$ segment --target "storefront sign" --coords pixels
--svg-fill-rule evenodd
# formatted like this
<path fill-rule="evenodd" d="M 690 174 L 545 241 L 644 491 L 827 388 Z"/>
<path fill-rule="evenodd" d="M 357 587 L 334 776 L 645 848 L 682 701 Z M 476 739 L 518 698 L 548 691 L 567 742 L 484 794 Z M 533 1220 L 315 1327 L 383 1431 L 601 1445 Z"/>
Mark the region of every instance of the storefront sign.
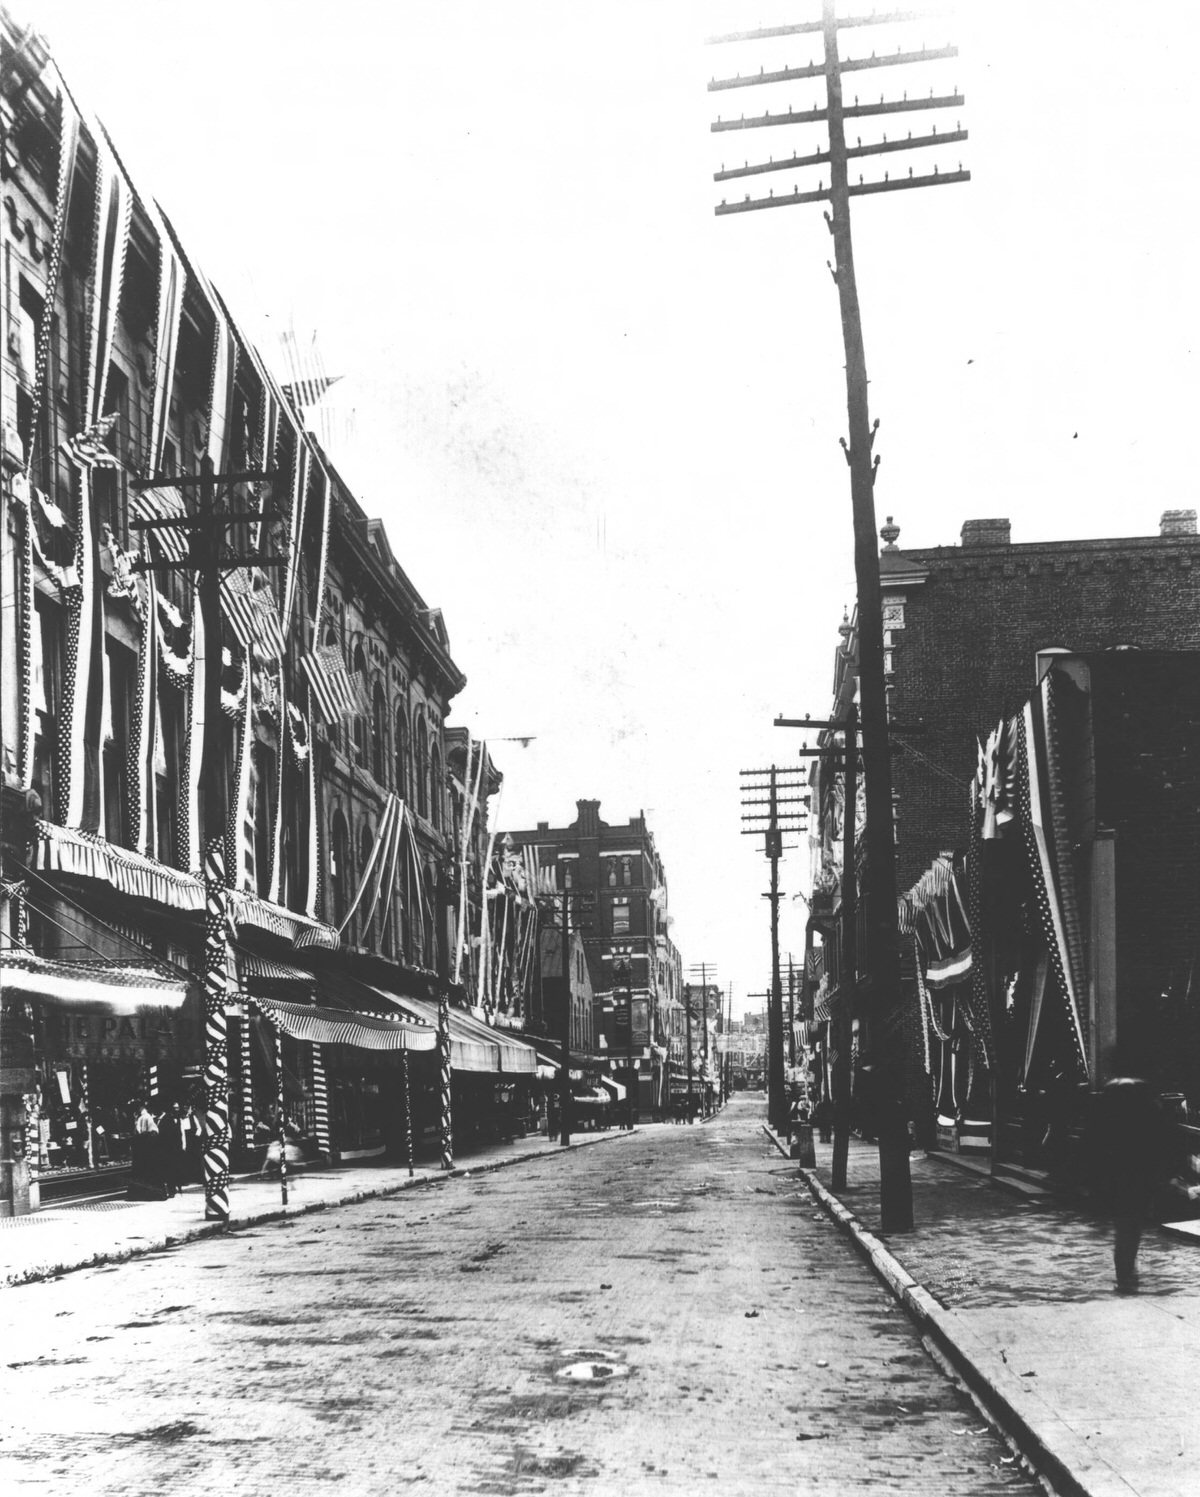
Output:
<path fill-rule="evenodd" d="M 146 1008 L 131 1015 L 118 1015 L 104 1012 L 61 1009 L 46 1014 L 47 1053 L 54 1059 L 101 1060 L 141 1060 L 147 1058 L 191 1059 L 194 1046 L 189 1045 L 191 1025 L 186 1023 L 182 1010 Z"/>

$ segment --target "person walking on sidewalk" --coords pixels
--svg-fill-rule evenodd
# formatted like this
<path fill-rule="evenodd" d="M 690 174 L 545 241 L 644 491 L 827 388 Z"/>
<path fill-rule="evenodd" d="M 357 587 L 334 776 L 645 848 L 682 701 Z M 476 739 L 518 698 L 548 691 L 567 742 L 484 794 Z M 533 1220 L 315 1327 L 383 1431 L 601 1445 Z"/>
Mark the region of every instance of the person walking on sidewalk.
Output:
<path fill-rule="evenodd" d="M 1085 1140 L 1092 1194 L 1112 1218 L 1115 1289 L 1120 1294 L 1136 1293 L 1138 1286 L 1136 1263 L 1142 1232 L 1157 1196 L 1173 1172 L 1174 1133 L 1147 1081 L 1134 1076 L 1115 1076 L 1096 1094 Z"/>

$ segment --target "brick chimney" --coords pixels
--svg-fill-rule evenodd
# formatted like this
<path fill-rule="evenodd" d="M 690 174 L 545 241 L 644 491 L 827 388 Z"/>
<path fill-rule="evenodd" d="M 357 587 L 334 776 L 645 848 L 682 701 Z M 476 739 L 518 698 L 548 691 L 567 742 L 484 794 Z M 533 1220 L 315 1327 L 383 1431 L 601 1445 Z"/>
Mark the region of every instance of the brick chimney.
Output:
<path fill-rule="evenodd" d="M 1195 509 L 1180 509 L 1164 511 L 1160 520 L 1160 536 L 1167 537 L 1197 534 L 1197 513 Z"/>
<path fill-rule="evenodd" d="M 961 543 L 962 547 L 1009 545 L 1011 541 L 1011 522 L 1008 518 L 970 519 L 963 523 L 961 534 Z"/>
<path fill-rule="evenodd" d="M 600 821 L 599 816 L 600 800 L 577 800 L 577 823 L 580 835 L 586 837 L 598 837 Z"/>

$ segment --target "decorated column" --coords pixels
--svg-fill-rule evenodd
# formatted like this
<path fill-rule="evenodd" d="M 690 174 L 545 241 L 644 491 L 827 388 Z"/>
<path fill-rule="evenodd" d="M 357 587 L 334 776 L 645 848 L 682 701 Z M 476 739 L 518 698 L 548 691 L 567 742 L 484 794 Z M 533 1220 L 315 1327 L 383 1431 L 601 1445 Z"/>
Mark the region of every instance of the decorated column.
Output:
<path fill-rule="evenodd" d="M 211 840 L 205 850 L 204 869 L 206 916 L 204 957 L 206 1144 L 204 1162 L 205 1188 L 205 1219 L 227 1221 L 229 1217 L 229 1090 L 226 997 L 226 929 L 227 907 L 223 836 Z"/>
<path fill-rule="evenodd" d="M 251 1044 L 251 1028 L 253 1021 L 253 1011 L 249 994 L 243 994 L 242 1017 L 240 1027 L 240 1090 L 242 1113 L 242 1142 L 247 1154 L 252 1154 L 256 1143 L 253 1098 L 253 1078 Z"/>
<path fill-rule="evenodd" d="M 407 1046 L 401 1053 L 404 1089 L 406 1156 L 409 1176 L 414 1175 L 414 1156 L 410 1078 L 410 1070 Z"/>
<path fill-rule="evenodd" d="M 314 1126 L 319 1150 L 326 1159 L 332 1159 L 332 1147 L 328 1095 L 328 1085 L 322 1045 L 314 1044 L 312 1048 L 312 1061 L 314 1108 Z"/>

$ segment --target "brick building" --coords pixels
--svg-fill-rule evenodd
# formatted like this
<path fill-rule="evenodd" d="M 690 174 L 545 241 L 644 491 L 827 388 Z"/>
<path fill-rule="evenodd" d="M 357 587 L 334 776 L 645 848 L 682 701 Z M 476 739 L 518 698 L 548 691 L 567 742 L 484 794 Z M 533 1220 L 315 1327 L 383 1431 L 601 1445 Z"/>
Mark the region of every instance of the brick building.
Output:
<path fill-rule="evenodd" d="M 901 746 L 893 762 L 898 888 L 911 886 L 941 850 L 963 844 L 964 793 L 974 771 L 982 729 L 1015 712 L 1039 678 L 1039 659 L 1061 651 L 1084 653 L 1118 649 L 1159 650 L 1200 649 L 1200 546 L 1194 509 L 1164 512 L 1158 536 L 1026 543 L 1011 541 L 1009 520 L 970 520 L 963 525 L 958 547 L 898 549 L 899 530 L 888 520 L 880 562 L 890 714 L 897 723 L 924 727 L 924 733 L 897 737 Z"/>
<path fill-rule="evenodd" d="M 575 822 L 557 829 L 542 821 L 535 829 L 507 833 L 515 849 L 528 849 L 554 890 L 570 892 L 571 923 L 582 935 L 596 1003 L 595 1042 L 597 1052 L 608 1055 L 610 1073 L 628 1081 L 629 1048 L 623 1035 L 617 1040 L 614 1004 L 620 985 L 614 978 L 615 963 L 627 961 L 631 968 L 633 1066 L 638 1078 L 638 1109 L 648 1112 L 664 1104 L 670 1046 L 682 1035 L 683 1012 L 680 958 L 671 939 L 666 873 L 644 816 L 640 815 L 619 826 L 601 820 L 598 800 L 579 800 Z"/>

